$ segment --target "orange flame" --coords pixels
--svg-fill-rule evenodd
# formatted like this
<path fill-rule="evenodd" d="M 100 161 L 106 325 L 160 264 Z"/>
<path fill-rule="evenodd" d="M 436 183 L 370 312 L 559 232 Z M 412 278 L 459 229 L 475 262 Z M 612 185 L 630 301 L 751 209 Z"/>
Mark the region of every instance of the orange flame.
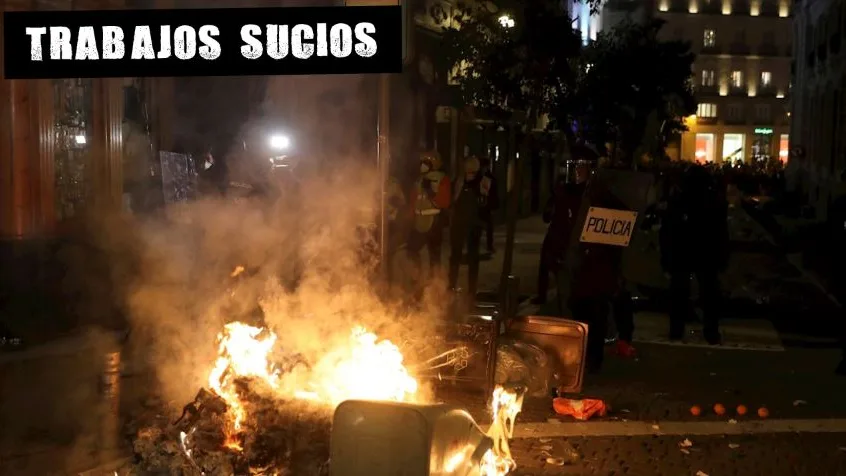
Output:
<path fill-rule="evenodd" d="M 482 460 L 480 476 L 505 476 L 516 468 L 516 463 L 511 454 L 508 441 L 512 436 L 516 417 L 522 409 L 523 399 L 523 394 L 507 390 L 497 385 L 494 391 L 491 404 L 493 420 L 487 434 L 494 442 L 493 448 L 485 453 Z"/>
<path fill-rule="evenodd" d="M 347 343 L 329 351 L 317 362 L 309 376 L 305 388 L 294 389 L 281 385 L 281 375 L 269 359 L 278 338 L 271 330 L 252 326 L 239 322 L 234 322 L 226 325 L 218 337 L 218 357 L 208 379 L 208 386 L 227 403 L 231 417 L 230 437 L 226 443 L 230 448 L 241 450 L 233 436 L 242 429 L 242 425 L 247 415 L 236 388 L 235 379 L 239 377 L 253 378 L 265 382 L 279 397 L 306 399 L 334 407 L 345 400 L 356 399 L 415 402 L 417 398 L 418 383 L 406 369 L 400 349 L 389 340 L 379 340 L 377 336 L 359 325 L 354 328 Z"/>

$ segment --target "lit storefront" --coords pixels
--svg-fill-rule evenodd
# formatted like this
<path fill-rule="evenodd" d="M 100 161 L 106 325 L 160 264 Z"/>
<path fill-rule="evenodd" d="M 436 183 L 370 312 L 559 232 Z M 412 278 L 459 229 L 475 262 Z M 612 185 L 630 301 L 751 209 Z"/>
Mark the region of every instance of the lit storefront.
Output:
<path fill-rule="evenodd" d="M 697 133 L 695 137 L 695 156 L 697 162 L 713 162 L 715 159 L 715 139 L 714 134 L 702 133 Z"/>
<path fill-rule="evenodd" d="M 773 157 L 773 128 L 755 128 L 753 137 L 752 150 L 752 159 L 755 161 L 766 161 Z"/>
<path fill-rule="evenodd" d="M 682 133 L 681 160 L 694 160 L 701 163 L 714 162 L 748 163 L 778 157 L 784 162 L 789 154 L 789 146 L 787 126 L 778 125 L 766 127 L 760 127 L 741 125 L 730 125 L 718 124 L 689 118 L 686 122 L 689 131 Z"/>
<path fill-rule="evenodd" d="M 745 135 L 736 133 L 727 133 L 723 135 L 722 156 L 722 161 L 734 163 L 745 161 Z"/>
<path fill-rule="evenodd" d="M 789 157 L 789 134 L 781 134 L 780 136 L 778 156 L 780 161 L 786 163 Z"/>

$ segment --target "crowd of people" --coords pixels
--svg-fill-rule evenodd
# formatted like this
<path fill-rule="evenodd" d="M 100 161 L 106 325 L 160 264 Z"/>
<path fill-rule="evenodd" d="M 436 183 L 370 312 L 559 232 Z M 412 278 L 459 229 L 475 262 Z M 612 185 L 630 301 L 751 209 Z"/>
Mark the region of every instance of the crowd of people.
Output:
<path fill-rule="evenodd" d="M 645 226 L 654 226 L 656 220 L 660 222 L 659 236 L 661 265 L 670 282 L 671 307 L 669 340 L 677 341 L 685 338 L 685 325 L 692 314 L 691 286 L 693 279 L 698 283 L 700 305 L 703 311 L 703 335 L 708 344 L 718 345 L 722 342 L 718 324 L 720 312 L 720 290 L 719 275 L 727 266 L 729 253 L 728 208 L 724 170 L 697 165 L 675 164 L 653 170 L 659 195 L 646 214 Z M 597 372 L 602 366 L 609 314 L 614 318 L 618 334 L 616 352 L 625 357 L 635 356 L 632 340 L 634 328 L 632 299 L 624 279 L 622 265 L 622 247 L 572 241 L 583 200 L 589 200 L 591 206 L 625 210 L 625 205 L 603 187 L 589 186 L 593 163 L 587 161 L 578 161 L 571 182 L 566 180 L 567 174 L 561 173 L 553 195 L 544 210 L 544 219 L 549 225 L 543 245 L 539 268 L 537 304 L 546 304 L 550 275 L 565 272 L 573 273 L 567 281 L 570 289 L 558 291 L 568 297 L 566 304 L 573 318 L 589 324 L 587 363 L 588 371 Z M 567 259 L 574 260 L 573 266 L 567 267 Z"/>
<path fill-rule="evenodd" d="M 669 340 L 685 339 L 685 324 L 692 314 L 691 283 L 697 281 L 706 342 L 719 346 L 720 285 L 719 275 L 727 266 L 729 252 L 727 182 L 744 176 L 744 172 L 726 168 L 674 164 L 654 170 L 659 196 L 647 214 L 660 220 L 661 265 L 670 281 L 671 308 Z M 609 316 L 613 317 L 618 334 L 616 349 L 623 356 L 635 356 L 632 340 L 634 328 L 632 299 L 623 277 L 623 247 L 573 241 L 578 214 L 585 199 L 592 206 L 615 209 L 627 208 L 618 198 L 601 186 L 589 186 L 597 162 L 578 161 L 573 174 L 560 173 L 552 195 L 544 210 L 543 219 L 550 225 L 543 243 L 539 267 L 537 304 L 546 304 L 552 277 L 564 272 L 573 273 L 568 285 L 566 306 L 573 318 L 589 324 L 587 368 L 597 372 L 602 366 Z M 460 265 L 467 264 L 468 280 L 464 295 L 472 298 L 477 293 L 482 235 L 487 234 L 487 251 L 493 252 L 491 214 L 499 206 L 495 179 L 485 158 L 471 157 L 464 160 L 464 174 L 453 179 L 442 170 L 442 161 L 436 152 L 424 152 L 419 158 L 420 173 L 404 204 L 410 224 L 406 239 L 392 240 L 395 247 L 404 241 L 415 281 L 423 284 L 425 275 L 434 276 L 440 273 L 444 231 L 448 227 L 449 264 L 446 275 L 450 289 L 457 290 Z M 421 261 L 422 249 L 427 251 L 429 261 L 425 267 Z M 566 267 L 568 258 L 574 260 L 573 266 Z M 403 214 L 394 214 L 397 223 Z M 392 203 L 396 209 L 401 201 Z"/>
<path fill-rule="evenodd" d="M 423 272 L 420 252 L 425 248 L 427 252 L 429 276 L 437 276 L 441 269 L 442 242 L 445 228 L 449 227 L 448 240 L 449 253 L 448 284 L 450 289 L 457 291 L 459 270 L 462 263 L 467 263 L 468 271 L 467 296 L 475 296 L 478 289 L 479 266 L 482 234 L 486 236 L 487 251 L 493 254 L 493 211 L 499 207 L 498 189 L 495 177 L 491 172 L 489 159 L 472 156 L 465 159 L 462 175 L 453 180 L 442 170 L 443 162 L 436 151 L 426 151 L 420 155 L 420 172 L 409 195 L 408 217 L 411 223 L 406 242 L 406 254 L 412 265 L 414 277 L 422 284 Z"/>

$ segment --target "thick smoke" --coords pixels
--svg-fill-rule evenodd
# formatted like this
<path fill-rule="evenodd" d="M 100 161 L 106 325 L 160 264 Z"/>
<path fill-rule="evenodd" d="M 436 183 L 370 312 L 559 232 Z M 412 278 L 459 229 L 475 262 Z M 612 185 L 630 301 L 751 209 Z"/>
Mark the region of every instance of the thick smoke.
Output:
<path fill-rule="evenodd" d="M 274 203 L 255 200 L 238 203 L 214 200 L 180 206 L 163 222 L 141 224 L 138 230 L 137 273 L 129 287 L 127 303 L 139 355 L 135 355 L 156 370 L 162 389 L 171 399 L 187 401 L 204 383 L 215 357 L 215 338 L 225 322 L 235 320 L 253 322 L 255 305 L 260 303 L 267 325 L 279 335 L 279 347 L 302 355 L 306 362 L 315 362 L 333 343 L 347 339 L 354 324 L 362 325 L 399 344 L 407 337 L 406 330 L 423 337 L 434 317 L 389 301 L 369 277 L 373 263 L 360 255 L 361 241 L 356 228 L 373 220 L 375 208 L 375 184 L 361 168 L 338 171 L 338 177 L 316 176 L 303 181 L 302 208 L 290 209 L 284 199 Z M 244 277 L 235 281 L 230 275 L 237 266 L 245 267 Z M 355 173 L 356 181 L 342 180 Z"/>
<path fill-rule="evenodd" d="M 340 155 L 353 144 L 361 144 L 355 128 L 349 128 L 346 118 L 316 114 L 299 120 L 298 131 L 321 132 L 320 167 L 299 167 L 297 192 L 291 192 L 288 181 L 266 196 L 238 201 L 211 198 L 168 208 L 166 216 L 109 227 L 124 238 L 108 238 L 121 247 L 113 250 L 113 269 L 133 269 L 116 279 L 124 281 L 124 304 L 132 326 L 130 360 L 154 371 L 163 394 L 174 402 L 188 402 L 205 383 L 216 354 L 215 341 L 225 322 L 240 320 L 255 323 L 257 303 L 262 308 L 266 324 L 280 336 L 277 347 L 300 356 L 307 364 L 315 364 L 332 344 L 346 341 L 354 325 L 361 325 L 398 344 L 427 334 L 439 311 L 437 301 L 425 302 L 421 309 L 406 306 L 402 300 L 388 299 L 389 293 L 371 280 L 372 257 L 362 256 L 362 230 L 376 221 L 378 212 L 378 184 L 374 162 L 367 150 L 353 150 L 347 155 Z M 300 100 L 304 112 L 311 96 L 319 104 L 329 95 L 343 98 L 341 110 L 349 113 L 369 107 L 357 94 L 361 84 L 349 80 L 346 96 L 343 89 L 320 90 L 313 78 L 302 78 Z M 230 157 L 232 169 L 240 161 L 256 159 L 246 154 Z M 234 279 L 231 272 L 241 265 L 246 271 Z"/>

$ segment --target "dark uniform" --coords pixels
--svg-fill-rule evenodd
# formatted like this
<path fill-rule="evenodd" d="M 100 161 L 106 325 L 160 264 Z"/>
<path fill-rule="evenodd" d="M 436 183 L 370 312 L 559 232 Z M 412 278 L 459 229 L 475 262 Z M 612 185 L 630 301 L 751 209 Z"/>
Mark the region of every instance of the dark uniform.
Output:
<path fill-rule="evenodd" d="M 679 192 L 670 198 L 659 236 L 661 251 L 662 266 L 670 275 L 671 308 L 670 325 L 670 338 L 677 341 L 684 336 L 685 322 L 690 314 L 691 274 L 697 278 L 704 315 L 704 332 L 706 340 L 713 345 L 721 342 L 718 327 L 718 306 L 721 298 L 719 275 L 727 266 L 729 252 L 728 205 L 723 195 L 718 192 L 707 170 L 700 166 L 692 166 L 685 174 Z"/>
<path fill-rule="evenodd" d="M 600 369 L 604 358 L 605 339 L 608 333 L 608 317 L 614 303 L 619 305 L 618 299 L 622 274 L 622 247 L 591 243 L 579 243 L 579 256 L 571 284 L 569 305 L 574 319 L 589 324 L 586 361 L 588 370 L 594 373 Z M 590 192 L 592 206 L 613 209 L 626 209 L 623 204 L 607 192 L 600 189 L 595 189 Z M 614 313 L 617 319 L 627 315 Z M 625 326 L 618 323 L 618 327 L 623 327 L 622 332 L 626 332 Z M 618 308 L 617 312 L 623 310 Z"/>
<path fill-rule="evenodd" d="M 456 183 L 456 194 L 452 206 L 450 221 L 450 243 L 449 284 L 450 288 L 455 288 L 457 284 L 458 274 L 465 247 L 467 251 L 468 277 L 468 284 L 467 295 L 471 297 L 475 296 L 477 291 L 479 270 L 479 254 L 481 235 L 484 223 L 482 214 L 487 202 L 490 190 L 491 181 L 480 173 L 478 159 L 472 158 L 467 161 L 467 172 L 464 178 Z"/>
<path fill-rule="evenodd" d="M 557 183 L 553 194 L 545 208 L 543 216 L 544 221 L 549 224 L 542 246 L 538 278 L 538 296 L 534 302 L 541 304 L 546 303 L 548 292 L 550 275 L 558 272 L 561 268 L 572 232 L 572 228 L 580 207 L 585 188 L 585 184 L 567 184 L 562 177 Z"/>

